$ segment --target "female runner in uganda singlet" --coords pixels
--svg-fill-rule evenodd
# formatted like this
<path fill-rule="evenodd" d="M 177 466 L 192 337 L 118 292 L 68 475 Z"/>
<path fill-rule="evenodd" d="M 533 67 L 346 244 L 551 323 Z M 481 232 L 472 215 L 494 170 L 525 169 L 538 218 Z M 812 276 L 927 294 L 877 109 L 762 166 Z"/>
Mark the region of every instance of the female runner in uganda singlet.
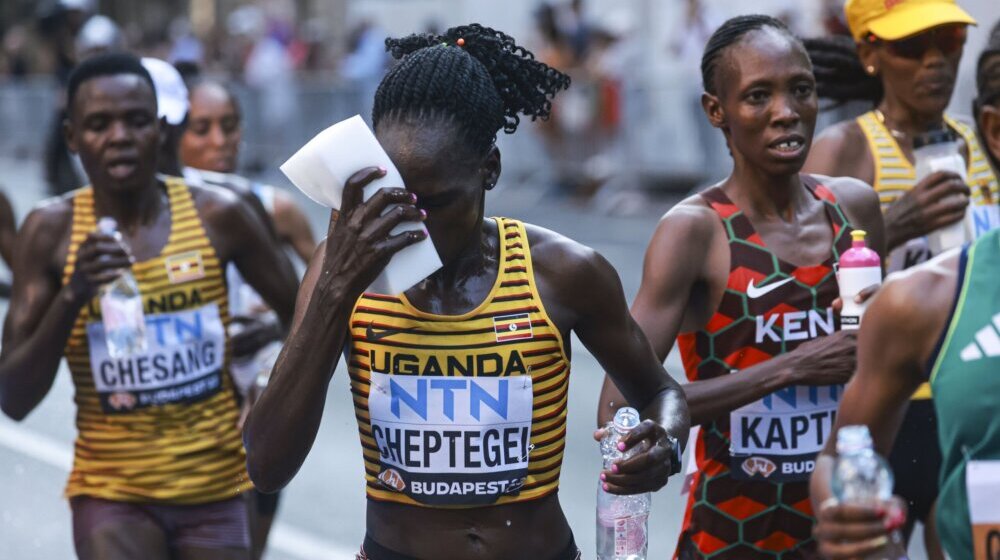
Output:
<path fill-rule="evenodd" d="M 499 272 L 491 292 L 480 306 L 460 316 L 435 315 L 418 310 L 405 298 L 366 293 L 359 299 L 350 321 L 351 337 L 349 371 L 364 458 L 368 498 L 378 500 L 433 507 L 483 506 L 532 500 L 556 492 L 565 443 L 569 364 L 561 335 L 549 319 L 535 285 L 530 251 L 523 224 L 518 221 L 496 218 L 501 235 Z"/>
<path fill-rule="evenodd" d="M 97 297 L 81 310 L 66 346 L 65 353 L 76 390 L 77 423 L 74 464 L 66 491 L 68 496 L 90 496 L 114 501 L 200 504 L 233 498 L 251 487 L 245 468 L 245 455 L 237 426 L 238 410 L 228 368 L 229 354 L 224 331 L 229 322 L 226 283 L 216 254 L 204 230 L 188 188 L 180 179 L 166 179 L 172 226 L 167 244 L 157 257 L 133 264 L 132 270 L 142 294 L 147 327 L 147 352 L 130 358 L 114 360 L 108 356 Z M 86 187 L 74 199 L 72 233 L 63 279 L 67 283 L 73 274 L 78 245 L 96 228 L 92 190 Z"/>
<path fill-rule="evenodd" d="M 804 558 L 801 548 L 812 549 L 813 512 L 809 500 L 808 481 L 815 458 L 830 430 L 843 385 L 824 386 L 790 386 L 734 411 L 727 417 L 701 426 L 694 447 L 694 473 L 678 551 L 679 558 L 707 558 L 725 548 L 729 558 L 758 557 L 771 551 L 775 558 Z M 678 343 L 688 380 L 697 381 L 731 374 L 790 351 L 807 340 L 833 333 L 838 326 L 831 305 L 839 295 L 834 265 L 851 243 L 851 227 L 831 191 L 806 174 L 801 181 L 816 198 L 823 201 L 835 237 L 830 256 L 819 265 L 797 267 L 778 258 L 765 244 L 743 212 L 716 186 L 701 194 L 722 221 L 728 237 L 731 260 L 727 286 L 717 310 L 703 330 L 679 334 Z"/>

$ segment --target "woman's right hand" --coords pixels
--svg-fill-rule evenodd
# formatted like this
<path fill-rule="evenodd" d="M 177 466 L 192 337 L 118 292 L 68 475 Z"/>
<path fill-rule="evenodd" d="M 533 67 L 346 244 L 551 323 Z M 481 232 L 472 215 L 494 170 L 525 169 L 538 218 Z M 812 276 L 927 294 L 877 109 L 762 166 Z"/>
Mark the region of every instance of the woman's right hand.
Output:
<path fill-rule="evenodd" d="M 368 167 L 357 172 L 348 179 L 344 188 L 340 212 L 332 211 L 326 244 L 322 275 L 316 287 L 321 288 L 328 283 L 337 283 L 345 288 L 349 297 L 359 296 L 378 276 L 395 253 L 425 238 L 427 234 L 422 230 L 407 231 L 394 235 L 389 234 L 395 227 L 405 222 L 420 222 L 426 218 L 426 213 L 415 206 L 418 197 L 402 188 L 382 188 L 367 201 L 363 201 L 363 190 L 369 183 L 386 175 L 386 169 L 377 167 Z M 382 215 L 389 206 L 396 207 Z"/>
<path fill-rule="evenodd" d="M 889 500 L 876 505 L 869 506 L 841 504 L 832 498 L 822 504 L 817 513 L 817 523 L 813 531 L 823 557 L 832 560 L 863 558 L 888 546 L 892 538 L 892 533 L 904 525 L 906 518 L 906 504 L 899 498 L 895 496 Z"/>
<path fill-rule="evenodd" d="M 123 271 L 131 266 L 134 260 L 120 240 L 116 236 L 92 231 L 80 245 L 77 251 L 75 268 L 68 285 L 76 301 L 83 303 L 95 295 L 102 286 L 116 279 Z"/>
<path fill-rule="evenodd" d="M 912 239 L 922 236 L 962 219 L 968 205 L 971 192 L 969 188 L 958 174 L 946 171 L 938 171 L 927 176 L 908 191 L 889 207 L 884 216 L 889 248 L 893 249 Z"/>
<path fill-rule="evenodd" d="M 827 336 L 822 336 L 804 343 L 792 351 L 776 358 L 790 360 L 790 370 L 789 385 L 798 385 L 821 386 L 847 383 L 856 370 L 857 330 L 841 330 Z"/>

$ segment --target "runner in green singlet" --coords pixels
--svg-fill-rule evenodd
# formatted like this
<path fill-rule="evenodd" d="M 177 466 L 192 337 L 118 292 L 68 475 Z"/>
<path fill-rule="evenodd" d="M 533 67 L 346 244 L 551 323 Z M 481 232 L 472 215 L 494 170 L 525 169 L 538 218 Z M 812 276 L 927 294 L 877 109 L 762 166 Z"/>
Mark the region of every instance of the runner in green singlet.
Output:
<path fill-rule="evenodd" d="M 1000 256 L 1000 233 L 996 229 L 960 251 L 952 251 L 905 272 L 886 283 L 869 308 L 859 338 L 858 371 L 846 390 L 837 419 L 837 425 L 865 424 L 870 427 L 877 449 L 886 454 L 900 429 L 908 398 L 924 382 L 930 382 L 939 425 L 938 440 L 943 457 L 935 518 L 942 545 L 952 559 L 997 558 L 1000 551 L 1000 506 L 995 498 L 1000 490 L 984 482 L 991 476 L 1000 480 L 1000 359 Z M 812 483 L 812 501 L 819 513 L 816 534 L 822 552 L 831 559 L 860 557 L 884 544 L 886 529 L 901 522 L 885 518 L 885 508 L 844 506 L 831 501 L 830 480 L 833 450 L 831 443 L 817 464 Z M 979 62 L 979 95 L 976 102 L 978 130 L 994 158 L 1000 155 L 1000 38 L 995 37 Z"/>

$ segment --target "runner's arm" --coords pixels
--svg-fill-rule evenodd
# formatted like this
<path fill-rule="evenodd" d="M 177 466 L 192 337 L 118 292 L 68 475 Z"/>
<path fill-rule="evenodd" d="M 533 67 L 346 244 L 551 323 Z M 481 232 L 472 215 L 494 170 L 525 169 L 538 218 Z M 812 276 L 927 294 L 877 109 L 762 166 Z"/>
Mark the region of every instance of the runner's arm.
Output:
<path fill-rule="evenodd" d="M 685 442 L 689 428 L 688 412 L 680 386 L 665 370 L 638 324 L 630 315 L 618 275 L 610 263 L 594 251 L 584 269 L 573 275 L 589 281 L 579 283 L 584 292 L 576 298 L 582 312 L 574 330 L 581 341 L 600 363 L 616 386 L 620 387 L 628 403 L 641 411 L 644 418 L 650 418 L 665 427 L 667 433 Z"/>
<path fill-rule="evenodd" d="M 884 456 L 888 456 L 903 419 L 910 396 L 924 380 L 924 367 L 947 320 L 955 289 L 957 257 L 951 256 L 942 261 L 933 261 L 888 282 L 876 295 L 867 311 L 860 331 L 858 347 L 858 368 L 842 397 L 833 430 L 817 460 L 811 480 L 811 501 L 820 521 L 815 532 L 826 557 L 843 558 L 862 556 L 867 549 L 878 547 L 870 541 L 887 533 L 885 526 L 885 511 L 879 512 L 875 507 L 841 506 L 829 503 L 832 494 L 830 483 L 835 455 L 836 434 L 841 426 L 863 424 L 869 427 L 876 449 Z M 928 270 L 932 266 L 941 268 Z"/>
<path fill-rule="evenodd" d="M 348 318 L 354 303 L 340 290 L 315 290 L 323 268 L 326 241 L 322 241 L 313 257 L 301 284 L 291 329 L 273 370 L 270 381 L 251 411 L 244 428 L 244 440 L 247 451 L 248 471 L 257 488 L 264 492 L 274 492 L 286 485 L 300 468 L 312 446 L 322 417 L 329 382 L 346 341 Z"/>
<path fill-rule="evenodd" d="M 642 331 L 630 315 L 619 278 L 611 264 L 592 250 L 583 263 L 570 267 L 572 278 L 586 278 L 587 282 L 579 282 L 573 300 L 577 302 L 578 319 L 573 329 L 581 341 L 592 354 L 645 420 L 623 440 L 630 448 L 645 440 L 651 444 L 649 450 L 617 465 L 615 471 L 602 474 L 611 492 L 628 494 L 660 489 L 672 472 L 680 469 L 679 458 L 674 456 L 674 448 L 664 439 L 665 434 L 675 438 L 683 450 L 690 428 L 689 412 L 681 387 L 663 368 L 662 361 L 657 358 Z"/>
<path fill-rule="evenodd" d="M 288 193 L 275 188 L 274 197 L 274 222 L 277 233 L 283 244 L 290 246 L 304 262 L 308 262 L 316 248 L 316 242 L 307 218 L 302 210 Z"/>
<path fill-rule="evenodd" d="M 721 234 L 721 228 L 717 228 L 717 217 L 711 209 L 695 207 L 679 208 L 665 216 L 657 228 L 646 254 L 641 287 L 632 307 L 632 316 L 645 333 L 661 362 L 666 358 L 680 330 L 695 284 L 708 276 L 708 259 L 714 236 Z M 797 359 L 789 353 L 744 370 L 738 375 L 725 375 L 709 380 L 689 382 L 683 386 L 693 425 L 709 422 L 739 407 L 757 400 L 794 382 Z M 599 427 L 609 421 L 624 399 L 620 390 L 606 378 L 601 396 L 598 417 Z M 708 298 L 708 294 L 703 292 L 697 297 Z M 723 274 L 728 274 L 728 264 Z"/>
<path fill-rule="evenodd" d="M 291 263 L 280 247 L 276 238 L 269 230 L 270 226 L 260 216 L 242 197 L 236 198 L 225 191 L 217 190 L 218 197 L 213 204 L 206 205 L 211 237 L 219 246 L 225 247 L 225 254 L 235 265 L 248 284 L 259 293 L 266 303 L 274 310 L 285 327 L 290 326 L 294 310 L 298 281 Z"/>
<path fill-rule="evenodd" d="M 12 205 L 6 194 L 0 191 L 0 256 L 9 267 L 13 267 L 13 251 L 16 235 L 16 220 Z"/>
<path fill-rule="evenodd" d="M 422 220 L 426 215 L 415 206 L 415 196 L 401 188 L 382 188 L 366 202 L 362 201 L 364 186 L 386 173 L 385 169 L 370 167 L 356 173 L 346 182 L 340 217 L 332 211 L 327 240 L 318 247 L 305 276 L 296 304 L 291 331 L 279 356 L 267 387 L 251 411 L 244 428 L 248 473 L 258 489 L 264 492 L 275 492 L 287 484 L 302 465 L 312 446 L 321 420 L 327 389 L 339 356 L 347 342 L 349 318 L 355 302 L 385 266 L 394 253 L 426 237 L 422 231 L 409 231 L 395 235 L 389 233 L 402 222 Z M 390 205 L 396 205 L 396 210 L 383 213 Z"/>
<path fill-rule="evenodd" d="M 60 208 L 61 202 L 32 211 L 27 218 L 15 245 L 13 266 L 14 286 L 3 334 L 3 347 L 0 353 L 0 406 L 5 414 L 16 420 L 21 420 L 35 408 L 50 390 L 63 355 L 63 350 L 80 310 L 93 295 L 98 286 L 116 277 L 119 269 L 128 267 L 131 262 L 119 243 L 112 238 L 91 234 L 78 250 L 76 271 L 70 282 L 63 285 L 50 257 L 55 254 L 68 226 L 70 209 Z"/>
<path fill-rule="evenodd" d="M 819 134 L 810 147 L 808 156 L 802 172 L 833 177 L 854 177 L 868 184 L 874 179 L 874 169 L 866 138 L 858 125 L 853 121 L 845 121 L 828 127 Z"/>

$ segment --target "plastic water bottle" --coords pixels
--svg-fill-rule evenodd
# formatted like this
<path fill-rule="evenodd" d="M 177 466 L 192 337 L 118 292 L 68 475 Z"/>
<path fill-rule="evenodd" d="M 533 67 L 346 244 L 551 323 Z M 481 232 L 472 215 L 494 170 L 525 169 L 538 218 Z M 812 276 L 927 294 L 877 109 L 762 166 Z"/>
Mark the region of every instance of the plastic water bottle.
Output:
<path fill-rule="evenodd" d="M 936 171 L 948 171 L 956 173 L 966 182 L 967 168 L 954 132 L 946 129 L 930 130 L 915 137 L 913 141 L 914 151 L 914 164 L 917 183 Z M 927 237 L 928 246 L 932 254 L 936 255 L 951 248 L 960 246 L 971 238 L 971 232 L 975 231 L 971 222 L 973 213 L 967 211 L 964 218 L 931 232 Z"/>
<path fill-rule="evenodd" d="M 837 279 L 843 306 L 841 314 L 841 330 L 854 330 L 860 328 L 861 320 L 868 302 L 858 304 L 854 300 L 855 296 L 863 290 L 874 285 L 880 285 L 882 281 L 882 275 L 881 262 L 878 254 L 866 245 L 866 232 L 862 230 L 853 230 L 851 234 L 853 239 L 852 247 L 841 255 L 838 266 Z"/>
<path fill-rule="evenodd" d="M 650 493 L 630 495 L 614 495 L 603 490 L 602 484 L 598 484 L 597 497 L 597 560 L 646 560 L 648 544 L 648 517 L 651 499 Z M 627 458 L 641 451 L 642 447 L 636 446 L 622 453 L 617 447 L 620 440 L 641 422 L 638 411 L 630 407 L 625 407 L 618 410 L 600 445 L 603 458 L 603 466 L 605 470 L 610 469 L 613 463 Z"/>
<path fill-rule="evenodd" d="M 872 505 L 881 504 L 892 497 L 894 478 L 888 463 L 874 451 L 871 436 L 867 426 L 863 425 L 843 426 L 838 432 L 836 448 L 838 455 L 831 481 L 832 492 L 840 503 L 856 505 Z M 907 560 L 906 550 L 898 531 L 893 531 L 887 544 L 877 552 L 866 556 L 864 560 Z"/>
<path fill-rule="evenodd" d="M 141 295 L 137 282 L 129 269 L 123 269 L 117 278 L 101 287 L 100 292 L 100 303 L 106 342 L 109 356 L 113 359 L 127 358 L 132 355 L 144 352 L 147 348 L 145 322 Z M 102 217 L 98 222 L 98 229 L 101 233 L 113 236 L 121 242 L 121 236 L 117 229 L 117 222 L 111 217 Z"/>

